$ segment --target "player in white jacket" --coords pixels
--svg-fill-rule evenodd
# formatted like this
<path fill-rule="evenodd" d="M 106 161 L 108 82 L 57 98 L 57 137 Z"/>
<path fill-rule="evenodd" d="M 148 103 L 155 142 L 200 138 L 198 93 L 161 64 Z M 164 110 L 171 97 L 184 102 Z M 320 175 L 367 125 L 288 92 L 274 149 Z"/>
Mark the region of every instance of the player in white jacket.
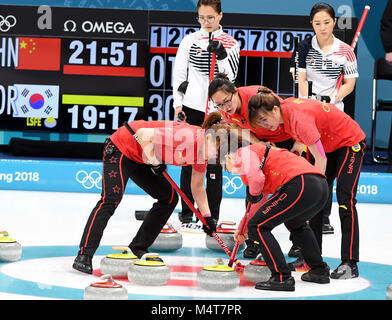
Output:
<path fill-rule="evenodd" d="M 220 22 L 223 16 L 220 0 L 199 0 L 197 6 L 198 12 L 197 19 L 201 25 L 200 30 L 184 37 L 179 46 L 175 61 L 173 73 L 173 106 L 175 110 L 175 118 L 181 121 L 185 121 L 194 125 L 201 125 L 204 119 L 208 98 L 208 90 L 213 51 L 216 55 L 215 73 L 225 73 L 230 80 L 234 81 L 237 75 L 240 49 L 237 41 L 232 37 L 223 31 Z M 219 209 L 222 196 L 222 169 L 219 163 L 209 165 L 207 169 L 207 194 L 212 217 L 217 221 L 219 217 Z M 194 201 L 190 190 L 191 172 L 190 167 L 183 167 L 181 174 L 181 188 L 191 201 Z M 183 200 L 182 202 L 182 211 L 179 215 L 180 221 L 184 223 L 192 222 L 193 213 Z M 208 107 L 208 111 L 213 111 L 212 105 Z"/>

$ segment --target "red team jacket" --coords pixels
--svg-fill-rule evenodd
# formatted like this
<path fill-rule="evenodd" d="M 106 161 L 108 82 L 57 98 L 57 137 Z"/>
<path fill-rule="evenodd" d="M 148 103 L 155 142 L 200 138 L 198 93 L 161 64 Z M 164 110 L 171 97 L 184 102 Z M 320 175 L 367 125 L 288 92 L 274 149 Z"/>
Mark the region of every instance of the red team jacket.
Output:
<path fill-rule="evenodd" d="M 288 98 L 281 103 L 281 110 L 284 122 L 284 131 L 292 136 L 296 140 L 308 146 L 313 144 L 320 140 L 326 153 L 334 151 L 342 147 L 346 146 L 350 147 L 355 145 L 365 139 L 365 134 L 357 123 L 348 115 L 333 105 L 315 100 L 294 98 Z"/>
<path fill-rule="evenodd" d="M 235 123 L 242 128 L 250 130 L 258 139 L 273 142 L 281 142 L 290 139 L 290 135 L 284 132 L 282 124 L 276 131 L 270 131 L 266 129 L 262 128 L 254 128 L 249 125 L 248 108 L 248 102 L 252 96 L 258 93 L 258 89 L 262 87 L 254 85 L 254 86 L 241 87 L 237 88 L 238 93 L 241 99 L 242 104 L 241 107 L 240 114 L 235 113 L 234 115 L 230 115 L 223 111 L 220 111 L 224 117 L 225 120 L 230 123 Z M 279 100 L 279 101 L 283 101 L 279 96 L 275 95 Z"/>
<path fill-rule="evenodd" d="M 207 161 L 202 158 L 201 148 L 203 147 L 204 135 L 205 131 L 199 127 L 184 123 L 164 120 L 162 121 L 151 121 L 137 120 L 129 123 L 129 125 L 135 132 L 141 128 L 155 128 L 154 147 L 154 151 L 158 159 L 167 164 L 171 165 L 182 166 L 191 165 L 197 171 L 202 172 L 206 172 Z M 110 137 L 111 140 L 124 155 L 131 160 L 138 163 L 145 163 L 146 157 L 143 157 L 143 151 L 140 145 L 130 133 L 126 127 L 122 126 L 114 133 Z"/>
<path fill-rule="evenodd" d="M 260 168 L 260 165 L 265 153 L 266 146 L 260 143 L 261 144 L 255 144 L 239 149 L 237 152 L 236 160 L 242 171 L 241 178 L 244 183 L 249 186 L 249 190 L 252 195 L 256 195 L 262 193 L 273 194 L 279 187 L 297 176 L 308 173 L 318 174 L 324 176 L 321 171 L 310 163 L 304 158 L 296 155 L 287 150 L 274 147 L 271 147 L 262 172 Z"/>
<path fill-rule="evenodd" d="M 263 200 L 256 204 L 251 205 L 248 218 L 246 222 L 250 220 L 261 206 L 267 201 L 268 195 L 276 192 L 278 188 L 292 179 L 300 175 L 309 173 L 324 176 L 320 170 L 311 164 L 304 158 L 296 155 L 285 149 L 271 147 L 266 160 L 263 170 L 260 169 L 260 165 L 264 156 L 266 150 L 266 146 L 262 144 L 254 144 L 237 150 L 236 161 L 236 165 L 240 170 L 241 174 L 241 178 L 244 184 L 249 186 L 249 194 L 256 195 L 263 193 Z M 248 232 L 246 227 L 244 233 Z"/>

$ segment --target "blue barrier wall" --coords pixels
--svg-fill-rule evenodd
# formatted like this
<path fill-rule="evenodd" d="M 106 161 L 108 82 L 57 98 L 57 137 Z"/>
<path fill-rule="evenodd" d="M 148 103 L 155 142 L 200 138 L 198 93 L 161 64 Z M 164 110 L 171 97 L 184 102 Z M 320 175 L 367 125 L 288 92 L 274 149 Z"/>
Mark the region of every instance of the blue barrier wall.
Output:
<path fill-rule="evenodd" d="M 372 97 L 372 81 L 374 59 L 385 55 L 379 35 L 379 27 L 381 16 L 387 0 L 328 0 L 327 2 L 333 6 L 338 16 L 343 15 L 360 17 L 365 5 L 370 5 L 371 9 L 359 40 L 357 54 L 360 77 L 357 82 L 356 91 L 356 105 L 355 118 L 367 135 L 367 144 L 370 144 L 371 113 Z M 158 10 L 195 11 L 197 0 L 135 0 L 131 1 L 115 0 L 56 0 L 44 3 L 40 0 L 0 0 L 0 4 L 23 5 L 38 5 L 47 4 L 53 6 L 131 9 Z M 223 12 L 240 13 L 295 15 L 308 15 L 311 7 L 318 1 L 310 0 L 296 1 L 294 6 L 289 0 L 238 1 L 234 0 L 223 0 Z M 0 131 L 0 144 L 7 144 L 12 136 L 27 138 L 60 141 L 103 142 L 106 136 L 99 135 L 57 134 L 43 135 L 38 133 L 30 134 L 23 132 L 10 132 Z M 378 147 L 387 147 L 391 120 L 391 113 L 384 113 L 378 120 L 376 141 Z M 386 97 L 392 98 L 391 84 L 382 83 L 379 93 Z"/>
<path fill-rule="evenodd" d="M 101 193 L 102 183 L 102 163 L 98 161 L 91 162 L 83 161 L 74 161 L 66 160 L 62 161 L 48 160 L 30 160 L 0 159 L 0 190 L 54 191 L 61 192 L 80 192 Z M 389 174 L 363 172 L 360 177 L 357 198 L 358 202 L 377 203 L 392 203 L 391 191 L 392 189 L 392 180 Z M 228 198 L 245 198 L 245 187 L 241 181 L 240 177 L 232 175 L 228 172 L 224 172 L 223 183 L 223 197 Z M 137 186 L 130 179 L 125 191 L 126 194 L 145 194 L 145 192 Z M 180 178 L 180 167 L 168 166 L 168 173 L 178 185 Z M 334 192 L 334 202 L 336 200 Z"/>

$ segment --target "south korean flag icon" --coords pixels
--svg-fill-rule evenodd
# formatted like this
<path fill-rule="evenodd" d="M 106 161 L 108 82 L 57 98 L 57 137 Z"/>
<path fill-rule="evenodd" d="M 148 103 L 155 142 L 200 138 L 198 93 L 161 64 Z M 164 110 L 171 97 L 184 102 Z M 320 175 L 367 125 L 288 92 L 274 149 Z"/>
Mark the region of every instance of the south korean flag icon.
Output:
<path fill-rule="evenodd" d="M 13 117 L 22 118 L 51 118 L 56 119 L 58 118 L 59 98 L 59 86 L 47 85 L 16 84 L 13 86 L 16 90 L 16 99 L 14 100 L 13 113 Z"/>

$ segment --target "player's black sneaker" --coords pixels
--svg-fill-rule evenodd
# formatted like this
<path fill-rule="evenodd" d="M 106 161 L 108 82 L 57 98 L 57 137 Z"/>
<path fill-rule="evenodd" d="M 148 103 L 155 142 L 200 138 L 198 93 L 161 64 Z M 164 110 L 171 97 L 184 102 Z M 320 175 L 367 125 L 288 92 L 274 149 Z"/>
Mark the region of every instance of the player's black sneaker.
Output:
<path fill-rule="evenodd" d="M 291 257 L 295 257 L 302 258 L 302 255 L 300 247 L 293 245 L 290 249 L 288 253 L 288 256 Z"/>
<path fill-rule="evenodd" d="M 301 280 L 309 282 L 312 282 L 321 284 L 325 284 L 330 283 L 330 268 L 325 264 L 324 268 L 312 269 L 301 276 Z"/>
<path fill-rule="evenodd" d="M 184 224 L 191 223 L 193 218 L 193 213 L 187 214 L 189 213 L 184 214 L 181 212 L 179 212 L 178 215 L 178 217 L 181 223 Z"/>
<path fill-rule="evenodd" d="M 256 289 L 262 290 L 283 291 L 295 291 L 295 281 L 293 277 L 290 277 L 285 280 L 281 281 L 278 280 L 273 277 L 271 277 L 268 281 L 262 282 L 257 282 L 255 286 Z"/>
<path fill-rule="evenodd" d="M 343 262 L 331 273 L 330 277 L 333 279 L 348 279 L 355 278 L 359 277 L 359 273 L 358 268 L 356 262 L 350 262 Z"/>
<path fill-rule="evenodd" d="M 334 234 L 334 230 L 333 226 L 332 226 L 329 224 L 323 224 L 322 231 L 323 234 Z"/>
<path fill-rule="evenodd" d="M 77 270 L 84 273 L 91 274 L 92 274 L 93 270 L 92 265 L 92 257 L 86 255 L 78 254 L 78 255 L 75 259 L 72 267 L 76 270 Z"/>
<path fill-rule="evenodd" d="M 247 245 L 243 252 L 243 257 L 246 258 L 256 258 L 258 254 L 260 251 L 259 246 L 248 239 L 248 240 L 245 241 Z"/>
<path fill-rule="evenodd" d="M 149 253 L 149 252 L 147 249 L 137 248 L 130 247 L 130 249 L 134 255 L 138 257 L 138 259 L 140 259 L 142 258 L 144 254 Z M 163 260 L 158 256 L 148 256 L 144 259 L 147 261 L 156 261 L 163 262 Z"/>

